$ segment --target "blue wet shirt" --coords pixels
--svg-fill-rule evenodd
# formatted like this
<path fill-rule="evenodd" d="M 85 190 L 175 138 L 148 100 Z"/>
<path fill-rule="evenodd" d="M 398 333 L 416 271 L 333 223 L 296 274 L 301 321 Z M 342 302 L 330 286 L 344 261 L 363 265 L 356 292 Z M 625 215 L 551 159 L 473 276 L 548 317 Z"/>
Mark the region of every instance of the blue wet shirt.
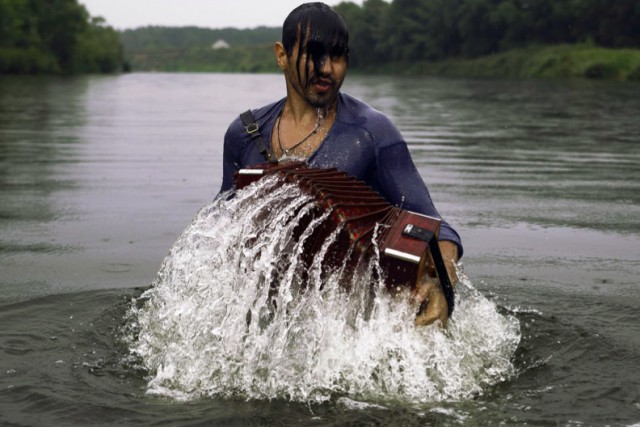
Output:
<path fill-rule="evenodd" d="M 385 115 L 357 99 L 344 93 L 340 93 L 335 121 L 322 143 L 308 160 L 310 166 L 321 168 L 334 167 L 351 175 L 373 187 L 390 203 L 400 208 L 434 217 L 441 218 L 434 205 L 427 188 L 412 160 L 406 143 L 398 130 Z M 246 131 L 239 117 L 229 127 L 225 135 L 224 144 L 223 180 L 220 192 L 232 189 L 234 173 L 240 169 L 252 165 L 265 162 L 265 158 L 261 155 L 256 143 Z M 270 149 L 270 140 L 276 120 L 284 106 L 286 98 L 252 111 L 268 149 Z M 458 255 L 462 256 L 462 246 L 459 234 L 443 219 L 439 239 L 455 242 L 458 247 Z"/>

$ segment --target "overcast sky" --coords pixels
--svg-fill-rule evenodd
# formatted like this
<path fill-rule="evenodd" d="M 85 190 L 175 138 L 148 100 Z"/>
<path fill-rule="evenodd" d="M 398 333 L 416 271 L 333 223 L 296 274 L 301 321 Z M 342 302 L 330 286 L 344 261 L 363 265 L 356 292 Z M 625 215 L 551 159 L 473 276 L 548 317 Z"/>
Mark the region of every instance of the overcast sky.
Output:
<path fill-rule="evenodd" d="M 100 16 L 106 19 L 107 23 L 117 29 L 126 29 L 149 25 L 176 26 L 186 26 L 191 25 L 210 28 L 234 27 L 239 28 L 253 28 L 259 26 L 280 26 L 290 11 L 306 1 L 284 0 L 131 0 L 79 0 L 87 9 L 93 17 Z M 342 0 L 324 0 L 331 6 L 339 4 Z M 361 5 L 363 0 L 349 0 Z"/>

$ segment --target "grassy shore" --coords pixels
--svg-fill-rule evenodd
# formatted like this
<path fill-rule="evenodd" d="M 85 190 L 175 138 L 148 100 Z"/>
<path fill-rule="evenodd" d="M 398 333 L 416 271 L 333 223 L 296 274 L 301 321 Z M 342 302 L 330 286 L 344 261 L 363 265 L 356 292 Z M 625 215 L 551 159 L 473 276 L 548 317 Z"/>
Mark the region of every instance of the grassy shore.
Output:
<path fill-rule="evenodd" d="M 640 81 L 640 49 L 608 49 L 587 44 L 570 45 L 540 46 L 512 50 L 474 59 L 451 59 L 439 62 L 418 62 L 385 64 L 372 68 L 352 68 L 353 74 L 433 75 L 446 76 L 474 76 L 528 78 L 587 78 L 626 81 Z M 205 48 L 196 48 L 188 50 L 169 50 L 130 52 L 127 56 L 135 71 L 196 72 L 277 72 L 272 46 L 258 46 L 216 50 Z"/>
<path fill-rule="evenodd" d="M 416 75 L 469 76 L 517 77 L 524 78 L 585 78 L 627 81 L 640 81 L 640 50 L 632 49 L 608 49 L 586 44 L 562 45 L 522 48 L 474 59 L 453 59 L 440 62 L 421 62 L 412 64 L 396 65 L 385 71 L 394 73 Z"/>

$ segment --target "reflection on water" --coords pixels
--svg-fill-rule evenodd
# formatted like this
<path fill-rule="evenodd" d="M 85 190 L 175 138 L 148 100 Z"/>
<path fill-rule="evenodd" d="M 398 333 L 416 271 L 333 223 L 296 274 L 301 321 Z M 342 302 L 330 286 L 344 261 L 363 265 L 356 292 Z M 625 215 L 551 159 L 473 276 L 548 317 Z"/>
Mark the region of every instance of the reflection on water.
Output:
<path fill-rule="evenodd" d="M 280 75 L 134 75 L 70 78 L 0 78 L 0 228 L 2 232 L 0 251 L 6 257 L 3 267 L 8 283 L 37 283 L 54 289 L 129 286 L 150 282 L 163 255 L 196 210 L 212 198 L 220 185 L 222 140 L 227 124 L 247 107 L 263 105 L 284 94 Z M 350 77 L 344 90 L 364 99 L 390 115 L 406 137 L 418 168 L 429 185 L 441 213 L 464 233 L 467 228 L 473 234 L 496 227 L 511 229 L 524 222 L 535 227 L 585 229 L 637 235 L 640 231 L 640 151 L 637 137 L 640 131 L 635 112 L 640 111 L 640 86 L 629 84 L 589 82 Z M 468 239 L 469 255 L 480 252 Z"/>
<path fill-rule="evenodd" d="M 378 85 L 375 79 L 364 79 L 354 88 L 379 108 L 391 114 L 407 139 L 419 168 L 432 189 L 445 204 L 440 210 L 454 215 L 457 223 L 490 226 L 510 226 L 522 221 L 543 226 L 576 227 L 638 234 L 640 229 L 640 124 L 636 116 L 640 108 L 640 86 L 596 82 L 480 80 L 452 79 L 392 79 Z"/>
<path fill-rule="evenodd" d="M 73 163 L 77 155 L 78 130 L 83 125 L 85 112 L 80 102 L 86 88 L 86 81 L 78 80 L 35 78 L 20 79 L 0 80 L 0 185 L 2 189 L 0 208 L 0 218 L 9 221 L 5 231 L 16 233 L 12 238 L 15 251 L 22 245 L 26 251 L 56 251 L 57 244 L 42 240 L 42 233 L 47 231 L 45 227 L 20 227 L 24 224 L 31 225 L 50 222 L 64 215 L 64 209 L 56 205 L 55 200 L 59 192 L 69 191 L 78 184 L 64 176 L 65 165 Z"/>

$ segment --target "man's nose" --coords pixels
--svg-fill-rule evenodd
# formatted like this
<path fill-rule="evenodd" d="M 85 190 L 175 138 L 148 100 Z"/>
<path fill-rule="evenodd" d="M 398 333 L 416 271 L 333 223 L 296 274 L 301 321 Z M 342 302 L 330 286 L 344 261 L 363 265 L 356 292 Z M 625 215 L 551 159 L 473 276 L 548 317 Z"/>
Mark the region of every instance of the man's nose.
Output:
<path fill-rule="evenodd" d="M 331 58 L 329 55 L 325 55 L 321 60 L 319 66 L 320 64 L 320 68 L 318 71 L 323 74 L 328 74 L 331 72 L 332 64 Z"/>

